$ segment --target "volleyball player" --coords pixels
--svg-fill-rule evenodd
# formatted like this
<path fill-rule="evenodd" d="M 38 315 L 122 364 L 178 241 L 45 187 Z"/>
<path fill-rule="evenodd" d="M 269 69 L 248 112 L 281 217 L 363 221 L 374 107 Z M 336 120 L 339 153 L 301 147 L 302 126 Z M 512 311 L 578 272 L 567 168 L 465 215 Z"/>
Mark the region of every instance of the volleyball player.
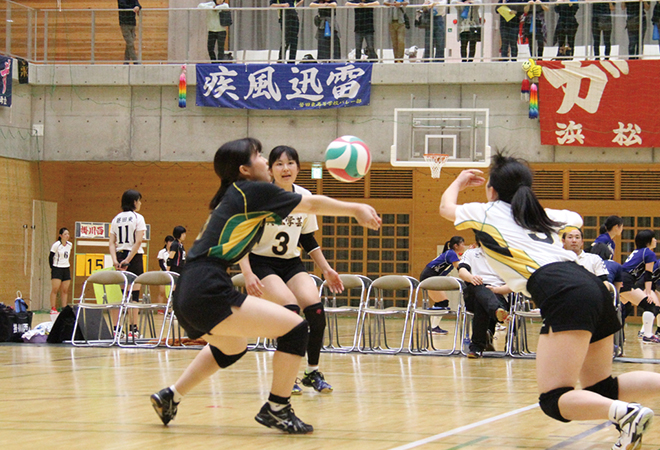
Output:
<path fill-rule="evenodd" d="M 302 385 L 313 388 L 320 393 L 330 393 L 333 389 L 319 369 L 319 362 L 326 323 L 323 305 L 320 301 L 318 289 L 302 263 L 299 246 L 301 245 L 322 271 L 329 289 L 334 293 L 343 292 L 343 284 L 337 273 L 328 263 L 314 237 L 314 233 L 318 228 L 316 216 L 312 214 L 297 213 L 288 215 L 279 225 L 274 223 L 267 224 L 259 241 L 252 249 L 248 258 L 244 258 L 240 263 L 248 294 L 267 299 L 293 311 L 298 314 L 302 311 L 309 325 L 309 340 L 307 350 L 308 365 L 301 381 Z M 313 195 L 308 190 L 294 184 L 300 169 L 299 156 L 294 148 L 287 146 L 277 146 L 270 153 L 268 163 L 275 185 L 287 191 L 299 193 L 304 196 Z M 292 393 L 297 395 L 302 393 L 302 388 L 295 382 Z"/>
<path fill-rule="evenodd" d="M 178 320 L 192 339 L 203 338 L 209 343 L 195 358 L 174 385 L 151 395 L 152 404 L 165 426 L 175 417 L 179 403 L 184 395 L 219 369 L 228 367 L 237 361 L 246 353 L 248 337 L 257 335 L 277 340 L 278 345 L 273 357 L 273 380 L 269 397 L 255 418 L 260 424 L 292 434 L 305 434 L 313 431 L 313 427 L 303 422 L 295 415 L 290 403 L 290 397 L 301 359 L 307 348 L 308 324 L 299 315 L 275 303 L 236 291 L 226 269 L 242 259 L 259 239 L 267 223 L 280 221 L 292 213 L 322 214 L 354 217 L 360 225 L 373 229 L 379 229 L 381 221 L 373 208 L 365 204 L 341 202 L 324 196 L 313 195 L 308 196 L 286 191 L 270 183 L 270 175 L 267 161 L 261 155 L 261 143 L 255 139 L 247 138 L 223 144 L 214 157 L 214 169 L 222 182 L 210 205 L 212 211 L 191 249 L 174 295 L 174 310 Z"/>
<path fill-rule="evenodd" d="M 143 253 L 142 244 L 147 227 L 143 216 L 138 213 L 141 207 L 141 195 L 138 191 L 130 189 L 124 192 L 121 199 L 122 212 L 116 215 L 111 222 L 109 237 L 109 252 L 116 270 L 125 270 L 139 276 L 144 272 L 143 265 Z M 139 337 L 139 331 L 136 325 L 138 310 L 133 308 L 131 315 L 130 336 Z M 140 285 L 135 284 L 131 293 L 133 303 L 139 301 Z"/>
<path fill-rule="evenodd" d="M 170 246 L 167 264 L 168 270 L 180 274 L 185 262 L 185 251 L 183 243 L 186 238 L 186 228 L 182 226 L 176 226 L 173 230 L 173 234 L 174 240 Z"/>
<path fill-rule="evenodd" d="M 50 314 L 58 315 L 57 306 L 57 293 L 60 292 L 61 304 L 62 308 L 66 307 L 68 302 L 68 290 L 70 286 L 71 279 L 69 258 L 71 254 L 72 245 L 69 240 L 70 234 L 67 228 L 61 228 L 58 233 L 59 237 L 57 241 L 52 245 L 49 255 L 49 263 L 51 270 L 51 290 L 50 299 L 51 309 Z"/>
<path fill-rule="evenodd" d="M 624 309 L 624 318 L 632 313 L 632 303 L 645 310 L 642 316 L 642 336 L 643 342 L 652 343 L 660 343 L 660 314 L 660 301 L 654 290 L 653 276 L 654 266 L 657 259 L 654 250 L 657 244 L 653 230 L 640 230 L 635 237 L 635 244 L 636 248 L 628 257 L 622 266 L 623 272 L 623 283 L 620 298 L 628 303 Z M 654 317 L 657 322 L 657 329 L 654 335 L 652 329 Z"/>
<path fill-rule="evenodd" d="M 616 245 L 614 241 L 614 238 L 622 233 L 624 223 L 622 218 L 616 215 L 610 215 L 599 229 L 600 234 L 595 240 L 593 244 L 594 245 L 601 243 L 606 244 L 610 249 L 613 255 L 614 254 Z"/>
<path fill-rule="evenodd" d="M 465 249 L 464 238 L 460 236 L 454 236 L 445 243 L 441 254 L 425 266 L 420 276 L 420 282 L 432 276 L 447 276 L 453 269 L 457 269 L 461 258 L 457 255 L 464 253 Z M 449 302 L 446 294 L 442 291 L 428 291 L 429 298 L 434 302 L 434 308 L 449 309 Z M 448 331 L 440 327 L 439 322 L 442 316 L 433 316 L 431 319 L 434 326 L 430 327 L 431 334 L 447 335 Z"/>
<path fill-rule="evenodd" d="M 653 411 L 636 403 L 627 403 L 655 395 L 660 389 L 660 374 L 638 371 L 612 377 L 613 334 L 621 328 L 610 294 L 600 279 L 574 262 L 576 254 L 561 248 L 558 231 L 567 226 L 581 227 L 583 219 L 572 211 L 544 210 L 532 190 L 532 172 L 521 160 L 497 154 L 493 157 L 486 189 L 487 203 L 457 204 L 459 191 L 485 183 L 481 170 L 471 169 L 463 171 L 441 196 L 440 215 L 454 222 L 457 229 L 473 229 L 480 241 L 491 266 L 514 291 L 530 294 L 540 307 L 543 321 L 536 354 L 537 374 L 540 408 L 549 416 L 559 421 L 609 419 L 615 423 L 621 433 L 612 449 L 637 449 L 653 418 Z M 575 389 L 579 381 L 583 389 Z"/>

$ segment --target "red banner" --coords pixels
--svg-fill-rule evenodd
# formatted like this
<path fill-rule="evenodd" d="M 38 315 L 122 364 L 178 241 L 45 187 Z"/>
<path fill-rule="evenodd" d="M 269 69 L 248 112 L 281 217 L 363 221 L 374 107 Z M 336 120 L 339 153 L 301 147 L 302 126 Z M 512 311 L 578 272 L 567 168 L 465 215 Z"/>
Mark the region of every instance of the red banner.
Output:
<path fill-rule="evenodd" d="M 541 144 L 546 145 L 597 147 L 660 147 L 660 94 L 658 90 L 660 78 L 660 61 L 624 60 L 596 61 L 539 61 L 544 70 L 539 82 L 539 100 L 541 135 Z"/>

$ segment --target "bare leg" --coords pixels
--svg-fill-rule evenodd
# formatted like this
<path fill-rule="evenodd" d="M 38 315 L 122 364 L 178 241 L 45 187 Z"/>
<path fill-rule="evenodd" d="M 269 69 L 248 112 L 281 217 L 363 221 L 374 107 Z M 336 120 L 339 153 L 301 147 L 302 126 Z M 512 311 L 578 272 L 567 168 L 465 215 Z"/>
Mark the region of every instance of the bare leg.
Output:
<path fill-rule="evenodd" d="M 51 308 L 56 308 L 57 298 L 57 294 L 59 290 L 61 284 L 61 280 L 59 279 L 51 279 L 51 287 L 52 287 L 50 295 L 50 300 Z"/>
<path fill-rule="evenodd" d="M 596 371 L 598 375 L 591 376 L 596 380 L 592 384 L 605 378 L 611 373 L 612 336 L 590 345 L 591 333 L 582 330 L 555 332 L 551 331 L 548 335 L 540 335 L 537 353 L 537 381 L 540 394 L 561 387 L 576 387 L 578 379 L 582 378 L 587 383 L 591 381 L 582 368 L 587 366 Z M 562 395 L 559 400 L 559 406 L 562 416 L 569 420 L 582 420 L 607 419 L 612 400 L 590 391 L 580 390 L 573 390 Z M 608 352 L 603 351 L 608 348 Z"/>
<path fill-rule="evenodd" d="M 61 288 L 62 289 L 60 294 L 61 304 L 63 308 L 67 306 L 68 302 L 68 292 L 70 285 L 71 282 L 72 281 L 68 280 L 63 282 L 62 281 Z"/>

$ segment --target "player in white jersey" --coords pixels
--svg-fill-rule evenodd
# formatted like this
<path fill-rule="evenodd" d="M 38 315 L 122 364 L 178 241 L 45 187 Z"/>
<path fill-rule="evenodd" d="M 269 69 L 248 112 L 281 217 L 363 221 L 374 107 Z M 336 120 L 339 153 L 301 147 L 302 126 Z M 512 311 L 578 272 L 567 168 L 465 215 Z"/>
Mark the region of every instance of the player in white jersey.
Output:
<path fill-rule="evenodd" d="M 486 191 L 488 203 L 457 204 L 459 191 L 485 183 L 481 170 L 471 169 L 463 171 L 443 193 L 439 212 L 443 217 L 454 222 L 457 229 L 473 229 L 481 242 L 491 266 L 514 291 L 529 293 L 540 307 L 543 323 L 538 343 L 536 361 L 540 408 L 549 416 L 559 421 L 609 419 L 617 425 L 621 435 L 612 448 L 616 450 L 638 448 L 644 433 L 652 421 L 653 411 L 636 403 L 627 403 L 655 395 L 660 391 L 660 374 L 637 371 L 612 377 L 613 334 L 621 327 L 609 293 L 600 279 L 575 263 L 576 255 L 562 248 L 558 232 L 568 225 L 580 227 L 583 222 L 578 214 L 568 211 L 544 210 L 532 190 L 532 172 L 521 160 L 497 154 L 492 159 Z M 575 389 L 579 381 L 582 389 Z"/>
<path fill-rule="evenodd" d="M 109 238 L 109 249 L 115 270 L 126 270 L 140 276 L 144 272 L 143 265 L 143 253 L 142 244 L 147 228 L 143 217 L 139 212 L 141 205 L 141 194 L 135 190 L 128 190 L 123 193 L 121 201 L 122 212 L 116 215 L 111 223 Z M 131 333 L 136 336 L 138 332 L 136 323 L 138 311 L 134 308 L 131 319 Z M 134 289 L 131 294 L 134 302 L 139 301 L 140 285 L 134 285 Z"/>
<path fill-rule="evenodd" d="M 51 295 L 50 293 L 51 314 L 58 314 L 56 306 L 57 300 L 57 293 L 60 292 L 61 304 L 63 309 L 68 304 L 68 291 L 71 280 L 69 259 L 72 251 L 72 245 L 69 240 L 70 234 L 67 228 L 61 228 L 59 231 L 59 239 L 55 242 L 51 248 L 49 256 L 49 263 L 51 270 Z"/>
<path fill-rule="evenodd" d="M 281 225 L 267 224 L 259 241 L 252 249 L 249 257 L 239 262 L 246 281 L 246 287 L 248 294 L 265 298 L 298 313 L 302 310 L 309 325 L 309 341 L 307 350 L 308 366 L 301 381 L 304 386 L 312 387 L 319 392 L 326 393 L 332 392 L 332 386 L 325 381 L 324 376 L 319 370 L 319 360 L 326 323 L 323 305 L 319 300 L 318 290 L 314 282 L 308 274 L 300 258 L 299 245 L 303 247 L 321 270 L 332 292 L 343 292 L 343 285 L 339 276 L 328 263 L 314 237 L 314 232 L 319 228 L 314 214 L 296 213 L 283 218 Z M 299 193 L 304 196 L 312 195 L 308 190 L 294 184 L 300 168 L 297 151 L 290 146 L 277 146 L 269 154 L 269 168 L 276 185 L 288 191 Z M 292 394 L 302 394 L 302 388 L 296 382 Z"/>

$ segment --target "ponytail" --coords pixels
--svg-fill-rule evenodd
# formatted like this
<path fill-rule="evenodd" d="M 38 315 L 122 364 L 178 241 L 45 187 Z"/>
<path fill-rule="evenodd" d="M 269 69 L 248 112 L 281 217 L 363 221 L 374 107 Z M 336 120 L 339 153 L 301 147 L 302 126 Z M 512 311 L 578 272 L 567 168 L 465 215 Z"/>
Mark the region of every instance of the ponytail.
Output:
<path fill-rule="evenodd" d="M 599 230 L 599 234 L 604 234 L 608 232 L 607 228 L 605 224 L 604 224 L 600 226 Z"/>
<path fill-rule="evenodd" d="M 262 149 L 261 143 L 257 140 L 253 138 L 245 138 L 224 143 L 217 151 L 214 158 L 214 169 L 221 181 L 220 187 L 211 201 L 208 207 L 212 210 L 216 208 L 220 203 L 225 193 L 233 183 L 241 179 L 240 166 L 245 165 L 250 166 L 252 155 L 261 153 Z"/>
<path fill-rule="evenodd" d="M 443 248 L 442 253 L 445 253 L 450 250 L 454 250 L 454 246 L 459 245 L 463 242 L 464 242 L 464 238 L 461 236 L 453 236 L 451 239 L 446 242 L 445 243 Z"/>
<path fill-rule="evenodd" d="M 513 219 L 522 228 L 539 233 L 550 234 L 556 231 L 563 224 L 551 220 L 538 200 L 532 189 L 533 176 L 531 171 L 522 160 L 506 156 L 498 152 L 493 156 L 490 171 L 489 185 L 497 192 L 498 199 L 511 205 Z"/>

